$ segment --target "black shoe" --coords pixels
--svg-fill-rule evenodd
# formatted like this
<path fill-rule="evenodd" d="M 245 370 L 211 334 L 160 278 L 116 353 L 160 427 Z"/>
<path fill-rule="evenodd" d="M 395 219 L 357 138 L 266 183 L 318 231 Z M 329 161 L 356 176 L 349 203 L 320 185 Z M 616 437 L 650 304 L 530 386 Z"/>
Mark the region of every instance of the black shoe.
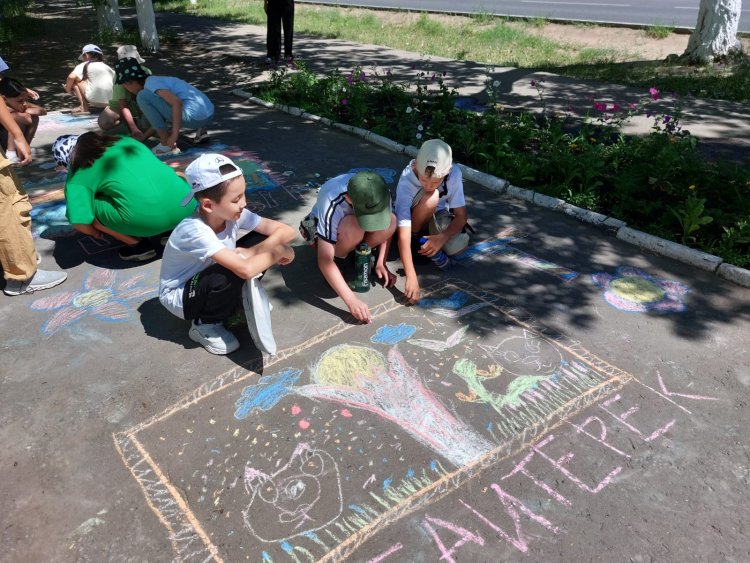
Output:
<path fill-rule="evenodd" d="M 121 259 L 127 261 L 146 261 L 156 257 L 156 251 L 153 246 L 152 242 L 148 239 L 144 238 L 134 245 L 128 245 L 121 248 L 118 254 Z"/>

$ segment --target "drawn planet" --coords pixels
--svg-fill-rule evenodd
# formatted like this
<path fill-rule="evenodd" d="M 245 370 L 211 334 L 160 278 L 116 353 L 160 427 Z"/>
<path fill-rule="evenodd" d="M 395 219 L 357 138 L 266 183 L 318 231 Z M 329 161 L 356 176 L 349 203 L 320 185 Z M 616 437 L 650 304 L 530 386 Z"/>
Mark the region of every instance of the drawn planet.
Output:
<path fill-rule="evenodd" d="M 357 379 L 374 379 L 375 375 L 387 369 L 387 362 L 385 357 L 375 349 L 367 347 L 345 344 L 331 348 L 324 353 L 313 370 L 313 379 L 317 384 L 326 385 L 357 387 Z"/>
<path fill-rule="evenodd" d="M 660 301 L 665 297 L 666 293 L 663 288 L 652 281 L 642 277 L 630 276 L 615 279 L 610 283 L 609 290 L 617 296 L 628 301 L 640 303 L 651 303 Z"/>

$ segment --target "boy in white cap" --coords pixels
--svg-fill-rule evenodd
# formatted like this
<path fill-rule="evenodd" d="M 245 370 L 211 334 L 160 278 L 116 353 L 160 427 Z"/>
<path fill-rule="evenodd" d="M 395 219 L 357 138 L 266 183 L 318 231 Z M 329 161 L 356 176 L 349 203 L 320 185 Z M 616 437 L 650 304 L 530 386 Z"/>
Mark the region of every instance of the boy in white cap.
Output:
<path fill-rule="evenodd" d="M 237 339 L 222 323 L 244 306 L 251 334 L 260 348 L 273 354 L 276 350 L 262 345 L 251 325 L 253 311 L 248 311 L 249 287 L 245 280 L 253 280 L 274 264 L 286 265 L 294 259 L 294 250 L 288 245 L 296 236 L 294 229 L 280 222 L 258 216 L 246 209 L 245 182 L 241 169 L 228 158 L 220 154 L 210 153 L 202 155 L 188 166 L 186 173 L 192 192 L 182 201 L 185 206 L 194 198 L 199 202 L 196 213 L 180 222 L 170 236 L 164 251 L 161 268 L 159 294 L 160 302 L 177 317 L 192 321 L 188 336 L 214 354 L 228 354 L 240 347 Z M 249 248 L 237 248 L 237 238 L 240 230 L 256 232 L 266 237 L 263 241 Z"/>
<path fill-rule="evenodd" d="M 87 44 L 82 48 L 82 52 L 78 59 L 82 62 L 74 68 L 67 78 L 64 87 L 65 92 L 75 94 L 80 104 L 70 112 L 74 115 L 89 115 L 91 106 L 105 108 L 112 95 L 112 89 L 114 77 L 114 70 L 103 62 L 103 52 L 97 45 Z"/>
<path fill-rule="evenodd" d="M 143 115 L 136 101 L 136 97 L 125 89 L 121 84 L 117 84 L 115 79 L 112 96 L 107 106 L 98 117 L 98 126 L 105 131 L 112 129 L 120 124 L 124 124 L 135 139 L 142 141 L 152 136 L 155 132 Z M 118 60 L 130 58 L 135 59 L 149 76 L 153 73 L 144 64 L 144 59 L 139 55 L 136 45 L 122 45 L 117 50 L 117 56 Z"/>
<path fill-rule="evenodd" d="M 421 291 L 414 266 L 414 253 L 430 258 L 442 249 L 449 256 L 461 253 L 468 245 L 469 237 L 464 231 L 468 216 L 466 211 L 461 170 L 452 163 L 452 151 L 449 145 L 437 138 L 424 142 L 415 159 L 406 166 L 397 184 L 395 209 L 398 223 L 398 246 L 406 277 L 405 295 L 412 303 L 419 300 Z M 428 239 L 423 245 L 419 242 L 422 237 Z"/>
<path fill-rule="evenodd" d="M 360 243 L 365 242 L 372 249 L 377 249 L 375 272 L 386 288 L 395 284 L 397 277 L 387 269 L 386 260 L 391 239 L 396 227 L 396 219 L 391 210 L 391 194 L 382 177 L 372 172 L 358 172 L 339 175 L 327 181 L 321 188 L 314 208 L 301 224 L 300 231 L 305 239 L 316 247 L 318 266 L 329 284 L 344 302 L 352 315 L 361 322 L 369 323 L 371 319 L 369 307 L 355 295 L 342 274 L 347 258 Z"/>

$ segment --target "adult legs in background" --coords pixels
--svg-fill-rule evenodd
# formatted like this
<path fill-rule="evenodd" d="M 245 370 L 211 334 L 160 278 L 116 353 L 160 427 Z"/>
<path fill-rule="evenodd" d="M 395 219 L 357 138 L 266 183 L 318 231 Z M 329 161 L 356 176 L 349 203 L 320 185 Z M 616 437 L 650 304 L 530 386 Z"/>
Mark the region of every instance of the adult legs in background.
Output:
<path fill-rule="evenodd" d="M 295 7 L 294 0 L 283 0 L 283 7 L 282 20 L 284 39 L 284 59 L 293 59 L 293 38 L 294 16 Z"/>
<path fill-rule="evenodd" d="M 281 59 L 281 29 L 283 14 L 284 0 L 268 0 L 267 9 L 267 58 L 271 64 Z"/>

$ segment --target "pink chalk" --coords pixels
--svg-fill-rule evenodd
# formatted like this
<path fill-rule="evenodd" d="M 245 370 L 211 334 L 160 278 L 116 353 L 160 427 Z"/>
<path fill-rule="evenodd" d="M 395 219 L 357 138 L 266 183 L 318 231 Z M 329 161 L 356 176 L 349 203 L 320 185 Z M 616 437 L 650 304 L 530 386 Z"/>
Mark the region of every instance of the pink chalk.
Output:
<path fill-rule="evenodd" d="M 306 430 L 310 425 L 309 421 L 303 419 L 301 420 L 300 420 L 298 424 L 301 429 Z"/>
<path fill-rule="evenodd" d="M 297 415 L 301 412 L 301 408 L 296 404 L 291 407 L 291 411 L 292 415 Z"/>
<path fill-rule="evenodd" d="M 351 412 L 347 409 L 342 409 L 341 411 L 341 415 L 344 417 L 348 418 L 353 416 Z"/>

